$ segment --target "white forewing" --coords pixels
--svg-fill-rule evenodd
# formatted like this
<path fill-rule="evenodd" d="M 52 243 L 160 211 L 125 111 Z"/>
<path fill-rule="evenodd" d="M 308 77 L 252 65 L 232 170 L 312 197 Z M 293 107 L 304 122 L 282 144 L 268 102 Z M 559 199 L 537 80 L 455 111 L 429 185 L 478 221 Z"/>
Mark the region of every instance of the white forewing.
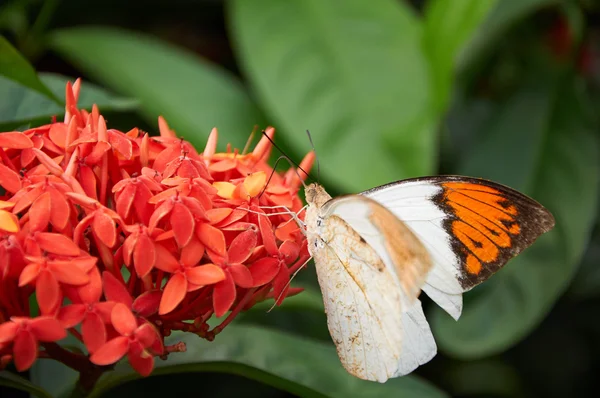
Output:
<path fill-rule="evenodd" d="M 431 200 L 442 191 L 442 187 L 430 183 L 426 181 L 411 180 L 364 191 L 364 195 L 382 204 L 407 225 L 421 241 L 428 251 L 434 264 L 422 289 L 429 297 L 456 319 L 460 316 L 462 308 L 462 294 L 464 290 L 459 282 L 460 268 L 459 260 L 452 249 L 450 237 L 441 224 L 448 216 Z"/>

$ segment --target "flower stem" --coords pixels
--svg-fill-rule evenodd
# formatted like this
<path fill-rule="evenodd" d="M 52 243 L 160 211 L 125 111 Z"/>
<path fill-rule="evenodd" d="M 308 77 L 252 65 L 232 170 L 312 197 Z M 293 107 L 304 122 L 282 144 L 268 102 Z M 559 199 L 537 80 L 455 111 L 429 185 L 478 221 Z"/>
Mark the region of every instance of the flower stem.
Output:
<path fill-rule="evenodd" d="M 95 385 L 104 372 L 113 368 L 112 366 L 98 366 L 90 362 L 87 356 L 82 354 L 77 354 L 63 348 L 59 345 L 55 343 L 44 343 L 43 347 L 50 358 L 54 359 L 79 372 L 79 378 L 76 387 L 71 393 L 71 397 L 85 397 L 92 391 Z"/>
<path fill-rule="evenodd" d="M 221 324 L 212 329 L 210 333 L 213 337 L 220 333 L 225 327 L 233 321 L 233 320 L 245 306 L 250 299 L 252 298 L 253 294 L 256 289 L 252 288 L 247 291 L 243 298 L 239 301 L 237 305 L 234 309 Z"/>

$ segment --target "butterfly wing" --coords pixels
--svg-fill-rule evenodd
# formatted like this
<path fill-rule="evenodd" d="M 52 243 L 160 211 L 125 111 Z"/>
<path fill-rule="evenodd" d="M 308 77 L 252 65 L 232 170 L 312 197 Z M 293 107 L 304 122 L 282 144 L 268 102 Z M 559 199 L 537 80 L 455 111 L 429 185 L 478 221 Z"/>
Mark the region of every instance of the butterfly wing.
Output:
<path fill-rule="evenodd" d="M 342 364 L 351 374 L 364 379 L 383 382 L 389 378 L 409 373 L 421 364 L 430 360 L 436 354 L 436 345 L 417 296 L 430 266 L 428 255 L 411 232 L 402 225 L 395 233 L 396 240 L 403 236 L 402 242 L 391 246 L 384 238 L 386 228 L 401 223 L 387 210 L 375 202 L 359 196 L 350 196 L 333 199 L 322 210 L 324 225 L 320 226 L 320 247 L 311 247 L 327 313 L 329 331 L 336 345 Z M 398 260 L 399 255 L 403 260 L 399 267 L 393 265 L 393 259 Z"/>
<path fill-rule="evenodd" d="M 382 204 L 407 225 L 421 241 L 431 255 L 433 267 L 422 290 L 456 319 L 460 316 L 462 305 L 461 293 L 470 289 L 487 279 L 513 257 L 529 246 L 542 234 L 553 228 L 554 219 L 550 212 L 534 200 L 508 187 L 487 180 L 457 176 L 441 176 L 404 180 L 371 189 L 362 194 Z"/>

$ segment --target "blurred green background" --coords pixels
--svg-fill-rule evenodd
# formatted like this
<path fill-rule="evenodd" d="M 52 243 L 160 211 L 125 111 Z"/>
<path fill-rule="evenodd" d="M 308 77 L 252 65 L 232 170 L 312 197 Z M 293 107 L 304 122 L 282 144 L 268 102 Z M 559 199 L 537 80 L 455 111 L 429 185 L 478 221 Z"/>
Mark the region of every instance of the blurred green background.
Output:
<path fill-rule="evenodd" d="M 83 76 L 82 107 L 98 103 L 110 126 L 127 132 L 133 125 L 155 133 L 160 113 L 178 133 L 202 149 L 211 127 L 219 127 L 222 150 L 227 141 L 242 148 L 254 125 L 277 127 L 276 141 L 297 161 L 311 148 L 304 130 L 310 129 L 321 164 L 321 181 L 331 193 L 358 192 L 386 182 L 415 176 L 455 173 L 490 178 L 523 191 L 549 208 L 556 216 L 557 227 L 483 285 L 466 294 L 464 312 L 458 323 L 423 298 L 440 354 L 410 376 L 381 385 L 356 380 L 344 373 L 331 344 L 312 266 L 294 281 L 308 290 L 267 314 L 268 304 L 249 311 L 212 343 L 187 338 L 189 352 L 159 363 L 156 376 L 134 382 L 127 366 L 100 382 L 98 396 L 157 395 L 184 393 L 206 396 L 280 397 L 292 396 L 513 397 L 597 396 L 600 371 L 600 223 L 598 218 L 600 173 L 600 3 L 590 0 L 434 0 L 418 1 L 382 0 L 127 0 L 0 0 L 0 132 L 49 122 L 51 115 L 61 115 L 66 79 Z M 0 372 L 0 395 L 37 393 L 25 378 L 54 395 L 67 396 L 74 376 L 59 364 L 41 361 L 23 378 Z"/>

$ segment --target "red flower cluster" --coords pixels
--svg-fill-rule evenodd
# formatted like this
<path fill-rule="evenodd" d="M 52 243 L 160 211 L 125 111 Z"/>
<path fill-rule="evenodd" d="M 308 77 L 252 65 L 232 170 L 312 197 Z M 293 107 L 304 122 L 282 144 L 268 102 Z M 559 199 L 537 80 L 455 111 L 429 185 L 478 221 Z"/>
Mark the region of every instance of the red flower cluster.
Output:
<path fill-rule="evenodd" d="M 154 366 L 153 356 L 184 349 L 180 345 L 165 347 L 162 340 L 173 330 L 184 330 L 212 340 L 238 313 L 269 297 L 279 302 L 300 289 L 288 289 L 290 275 L 309 259 L 305 238 L 290 216 L 283 214 L 260 215 L 280 212 L 279 205 L 298 213 L 302 205 L 297 193 L 302 180 L 295 168 L 279 175 L 267 163 L 272 143 L 264 137 L 250 154 L 228 148 L 226 153 L 216 153 L 217 129 L 212 130 L 203 153 L 199 153 L 188 143 L 178 138 L 159 117 L 160 136 L 152 137 L 135 128 L 125 133 L 108 127 L 96 106 L 89 112 L 76 108 L 80 82 L 66 87 L 66 112 L 64 120 L 21 132 L 0 132 L 0 269 L 0 368 L 13 361 L 19 372 L 29 368 L 39 356 L 54 358 L 72 367 L 111 365 L 126 355 L 132 365 L 141 375 L 148 375 Z M 67 336 L 67 331 L 81 341 L 90 355 L 69 351 L 55 343 Z M 206 321 L 214 315 L 219 318 L 230 312 L 220 325 L 210 331 Z M 315 156 L 310 152 L 300 166 L 308 171 Z M 272 138 L 274 130 L 270 127 L 265 134 Z"/>

